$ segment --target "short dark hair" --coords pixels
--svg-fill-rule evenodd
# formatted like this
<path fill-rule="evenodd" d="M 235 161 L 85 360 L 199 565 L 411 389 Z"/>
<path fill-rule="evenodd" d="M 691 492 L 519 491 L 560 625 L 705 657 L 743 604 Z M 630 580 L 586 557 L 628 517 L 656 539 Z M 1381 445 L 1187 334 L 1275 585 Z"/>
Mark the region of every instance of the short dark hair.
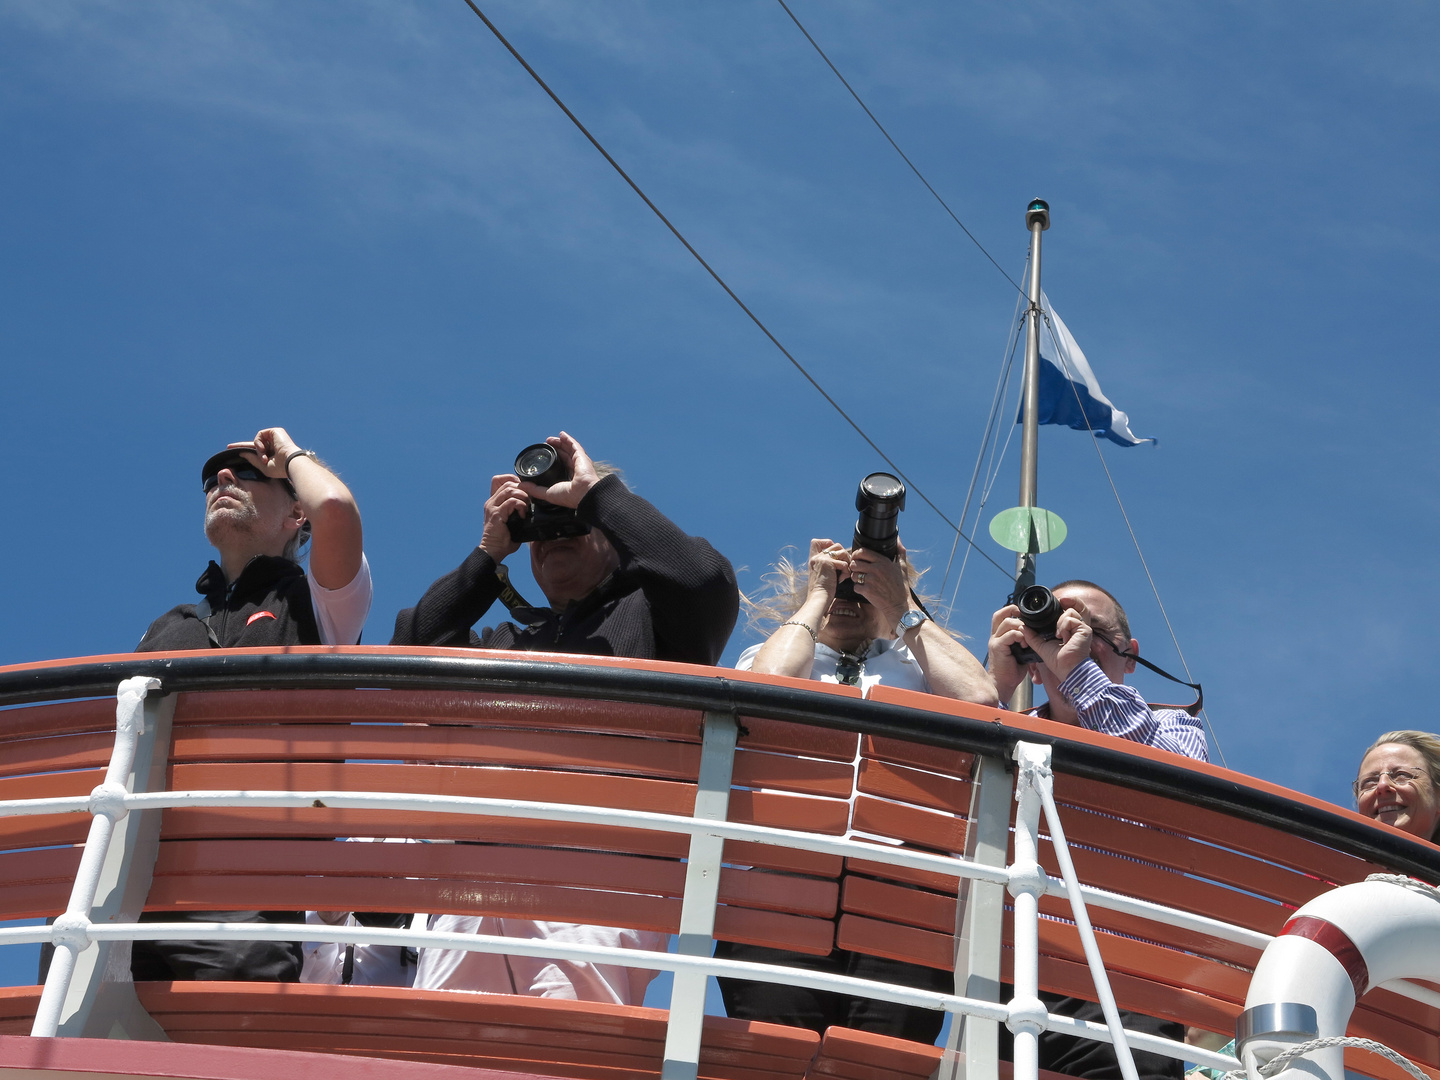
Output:
<path fill-rule="evenodd" d="M 1115 607 L 1118 618 L 1118 629 L 1127 645 L 1132 636 L 1126 612 L 1116 597 L 1108 590 L 1094 582 L 1082 579 L 1071 579 L 1054 586 L 1051 591 L 1055 592 L 1063 588 L 1087 588 L 1099 592 L 1111 600 Z"/>

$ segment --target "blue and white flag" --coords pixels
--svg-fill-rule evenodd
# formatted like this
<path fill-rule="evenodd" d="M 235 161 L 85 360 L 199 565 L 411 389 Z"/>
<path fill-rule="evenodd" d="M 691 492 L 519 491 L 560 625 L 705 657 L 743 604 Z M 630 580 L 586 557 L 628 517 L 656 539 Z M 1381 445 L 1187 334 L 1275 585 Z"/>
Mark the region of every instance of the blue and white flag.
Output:
<path fill-rule="evenodd" d="M 1039 424 L 1059 424 L 1079 430 L 1089 430 L 1123 447 L 1156 441 L 1152 438 L 1138 438 L 1130 430 L 1128 415 L 1114 406 L 1101 390 L 1084 354 L 1042 291 L 1041 305 L 1049 320 L 1039 328 L 1040 350 L 1038 420 Z"/>

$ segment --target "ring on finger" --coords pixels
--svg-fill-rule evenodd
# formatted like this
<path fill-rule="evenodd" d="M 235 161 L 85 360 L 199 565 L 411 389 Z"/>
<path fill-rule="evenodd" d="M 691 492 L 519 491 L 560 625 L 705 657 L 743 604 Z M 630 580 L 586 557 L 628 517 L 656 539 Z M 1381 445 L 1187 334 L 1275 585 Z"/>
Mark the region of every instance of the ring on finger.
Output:
<path fill-rule="evenodd" d="M 857 572 L 852 575 L 854 580 L 858 584 L 864 584 L 866 580 L 866 572 Z"/>

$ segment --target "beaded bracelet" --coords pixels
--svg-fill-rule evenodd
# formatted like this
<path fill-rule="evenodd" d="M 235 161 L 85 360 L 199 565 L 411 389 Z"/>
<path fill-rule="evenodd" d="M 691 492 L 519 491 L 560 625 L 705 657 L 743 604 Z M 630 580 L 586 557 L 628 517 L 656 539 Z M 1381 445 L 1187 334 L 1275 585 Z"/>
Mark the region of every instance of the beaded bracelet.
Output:
<path fill-rule="evenodd" d="M 797 626 L 806 630 L 812 639 L 812 642 L 818 641 L 818 633 L 812 626 L 800 621 L 793 620 L 780 624 L 783 626 Z"/>

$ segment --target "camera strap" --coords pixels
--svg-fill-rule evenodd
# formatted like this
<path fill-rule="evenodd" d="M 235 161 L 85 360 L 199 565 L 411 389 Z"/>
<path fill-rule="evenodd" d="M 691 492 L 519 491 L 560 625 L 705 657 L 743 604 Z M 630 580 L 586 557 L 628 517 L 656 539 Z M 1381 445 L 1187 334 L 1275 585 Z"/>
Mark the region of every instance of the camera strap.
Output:
<path fill-rule="evenodd" d="M 508 568 L 503 564 L 497 563 L 495 573 L 502 586 L 497 596 L 515 618 L 530 627 L 543 625 L 545 619 L 538 609 L 528 603 L 510 582 Z"/>
<path fill-rule="evenodd" d="M 1169 673 L 1135 653 L 1120 649 L 1108 637 L 1097 635 L 1120 656 L 1138 663 L 1153 672 L 1175 683 L 1189 687 L 1196 691 L 1197 696 L 1195 702 L 1189 706 L 1158 704 L 1153 707 L 1180 709 L 1194 718 L 1203 708 L 1203 690 L 1200 684 L 1187 682 Z"/>

